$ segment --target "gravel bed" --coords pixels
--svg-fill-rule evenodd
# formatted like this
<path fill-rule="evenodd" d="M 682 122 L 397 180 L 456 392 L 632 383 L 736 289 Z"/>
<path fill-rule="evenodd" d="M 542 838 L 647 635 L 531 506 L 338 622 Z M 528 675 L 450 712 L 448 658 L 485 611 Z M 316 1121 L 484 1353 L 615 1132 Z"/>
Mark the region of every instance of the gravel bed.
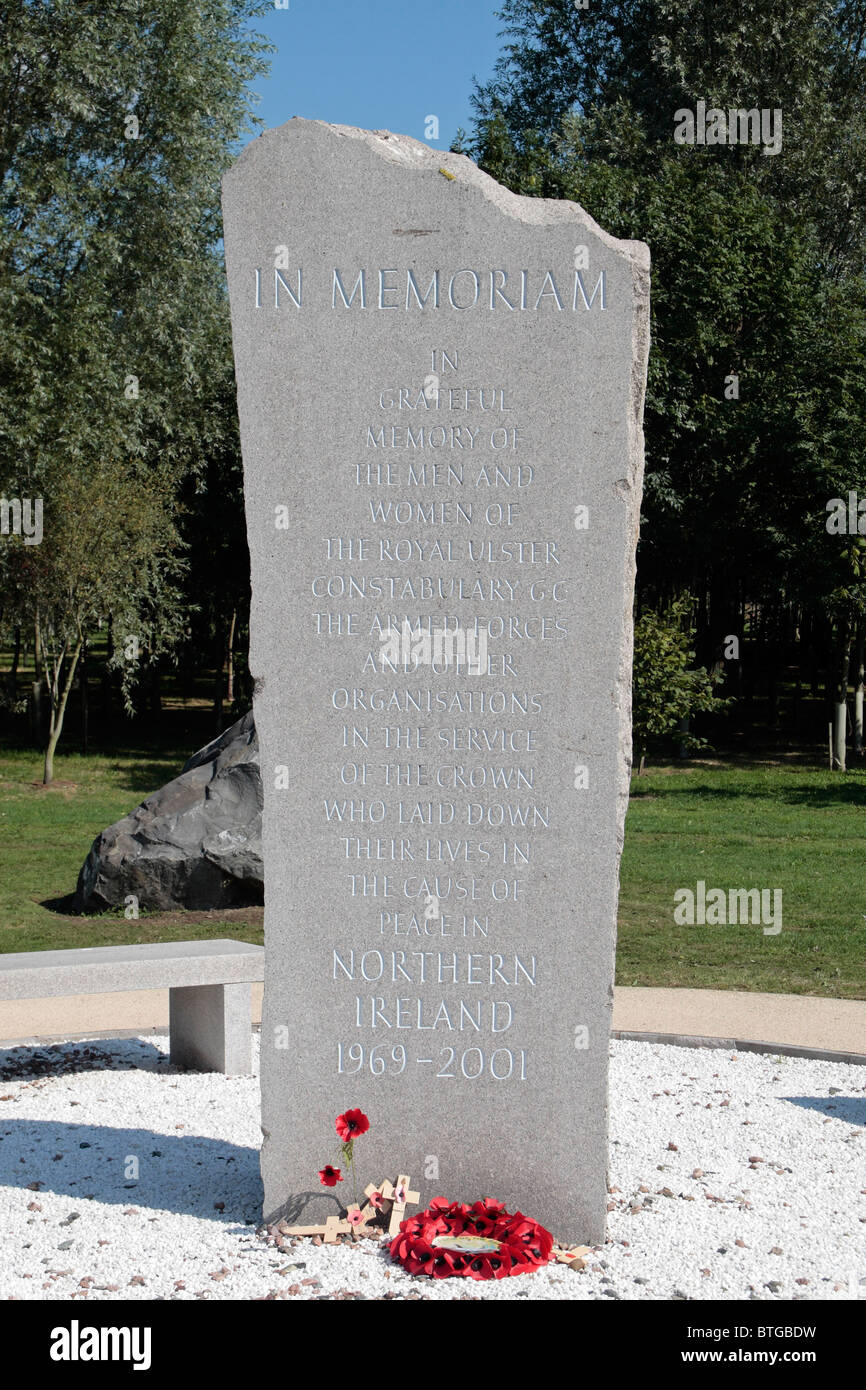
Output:
<path fill-rule="evenodd" d="M 611 1043 L 611 1152 L 608 1239 L 578 1273 L 562 1265 L 492 1283 L 413 1278 L 391 1262 L 386 1245 L 367 1240 L 324 1248 L 305 1238 L 279 1246 L 257 1231 L 260 1213 L 258 1080 L 176 1072 L 168 1064 L 164 1037 L 0 1049 L 0 1299 L 480 1299 L 708 1299 L 821 1300 L 866 1297 L 866 1169 L 862 1150 L 866 1108 L 866 1068 L 835 1063 L 622 1041 Z M 532 1216 L 531 1192 L 523 1205 Z"/>

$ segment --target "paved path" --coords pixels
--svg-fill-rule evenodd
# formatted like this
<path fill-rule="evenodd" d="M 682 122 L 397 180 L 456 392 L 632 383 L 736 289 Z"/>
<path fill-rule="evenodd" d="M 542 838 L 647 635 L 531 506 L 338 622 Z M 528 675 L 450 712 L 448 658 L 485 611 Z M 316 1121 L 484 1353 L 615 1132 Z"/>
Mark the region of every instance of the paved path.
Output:
<path fill-rule="evenodd" d="M 866 1055 L 866 1001 L 839 1000 L 796 995 L 688 989 L 666 989 L 620 987 L 615 990 L 613 1026 L 614 1030 L 755 1041 Z"/>
<path fill-rule="evenodd" d="M 615 990 L 613 1028 L 619 1031 L 762 1042 L 866 1055 L 866 1002 L 786 995 L 705 990 L 620 987 Z M 160 1031 L 168 1027 L 168 991 L 142 991 L 0 1003 L 0 1042 L 36 1038 L 63 1038 L 82 1034 Z M 260 1022 L 262 985 L 253 985 L 253 1021 Z"/>

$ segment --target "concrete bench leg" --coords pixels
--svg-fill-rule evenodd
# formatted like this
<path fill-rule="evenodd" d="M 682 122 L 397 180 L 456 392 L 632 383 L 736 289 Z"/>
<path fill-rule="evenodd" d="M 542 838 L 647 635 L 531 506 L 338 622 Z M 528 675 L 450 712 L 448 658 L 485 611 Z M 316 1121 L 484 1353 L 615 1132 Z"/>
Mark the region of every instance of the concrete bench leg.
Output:
<path fill-rule="evenodd" d="M 220 1072 L 230 1075 L 246 1075 L 251 1073 L 251 987 L 246 983 L 170 988 L 170 1060 L 173 1065 L 189 1069 Z"/>

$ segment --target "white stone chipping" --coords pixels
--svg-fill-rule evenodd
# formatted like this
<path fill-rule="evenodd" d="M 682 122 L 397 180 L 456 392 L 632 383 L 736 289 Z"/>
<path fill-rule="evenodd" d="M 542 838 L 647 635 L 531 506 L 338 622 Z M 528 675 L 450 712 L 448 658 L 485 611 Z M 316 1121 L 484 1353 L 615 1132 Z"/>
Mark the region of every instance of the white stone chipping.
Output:
<path fill-rule="evenodd" d="M 326 1248 L 302 1239 L 282 1251 L 257 1232 L 261 1195 L 258 1167 L 259 1132 L 258 1079 L 175 1072 L 168 1064 L 164 1037 L 0 1050 L 0 1156 L 0 1299 L 321 1299 L 326 1298 L 730 1299 L 811 1300 L 866 1298 L 866 1166 L 862 1152 L 866 1112 L 866 1066 L 629 1042 L 611 1044 L 611 1149 L 608 1239 L 580 1273 L 556 1264 L 530 1275 L 487 1283 L 410 1277 L 372 1240 Z M 337 1137 L 321 1135 L 322 1164 L 332 1159 Z M 411 1153 L 394 1153 L 394 1172 L 411 1170 Z M 362 1181 L 383 1177 L 364 1170 L 363 1140 L 356 1144 Z M 533 1216 L 530 1188 L 522 1207 Z"/>

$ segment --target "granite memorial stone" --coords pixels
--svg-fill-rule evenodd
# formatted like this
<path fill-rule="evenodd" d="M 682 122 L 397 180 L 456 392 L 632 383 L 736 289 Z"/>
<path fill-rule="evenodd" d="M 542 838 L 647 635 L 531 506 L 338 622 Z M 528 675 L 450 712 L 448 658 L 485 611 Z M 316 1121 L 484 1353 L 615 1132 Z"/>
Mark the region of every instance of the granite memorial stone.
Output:
<path fill-rule="evenodd" d="M 314 1223 L 352 1197 L 319 1187 L 317 1172 L 336 1152 L 335 1115 L 360 1106 L 372 1122 L 357 1155 L 365 1175 L 409 1173 L 422 1201 L 493 1196 L 545 1223 L 560 1240 L 601 1241 L 606 1209 L 607 1071 L 619 865 L 630 770 L 631 609 L 643 462 L 642 415 L 648 342 L 648 248 L 608 236 L 576 203 L 516 197 L 462 156 L 431 149 L 406 137 L 295 119 L 250 143 L 224 181 L 225 231 L 253 584 L 251 655 L 263 782 L 266 972 L 262 1049 L 264 1215 Z"/>

